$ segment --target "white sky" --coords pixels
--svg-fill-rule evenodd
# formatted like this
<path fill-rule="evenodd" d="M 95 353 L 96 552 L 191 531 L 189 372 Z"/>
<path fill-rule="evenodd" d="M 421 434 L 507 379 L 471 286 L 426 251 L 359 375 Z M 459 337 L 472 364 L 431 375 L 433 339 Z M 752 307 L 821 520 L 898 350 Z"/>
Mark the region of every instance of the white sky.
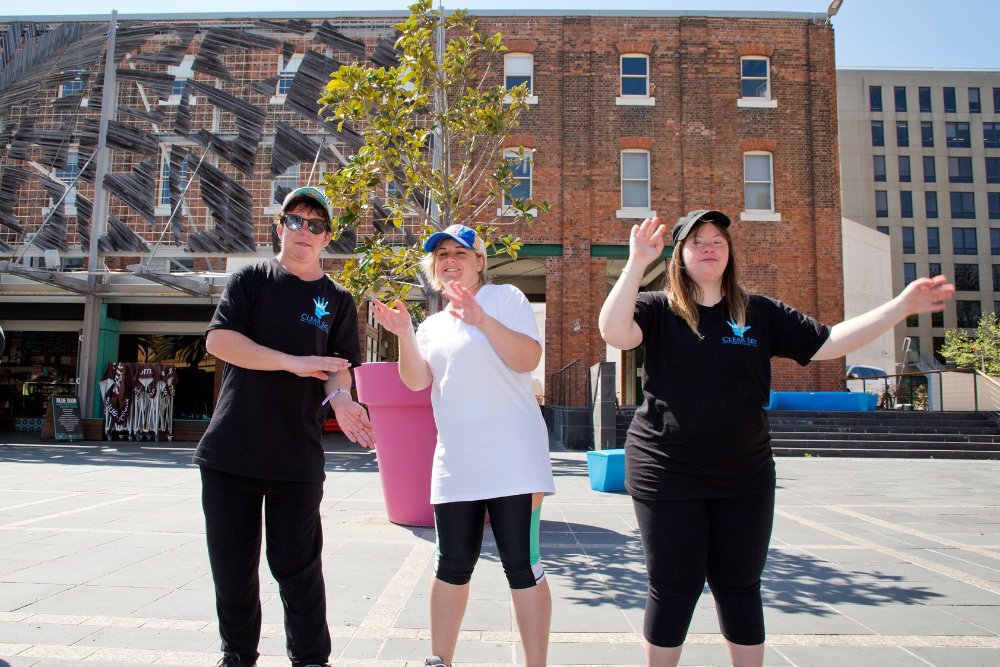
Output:
<path fill-rule="evenodd" d="M 1000 69 L 1000 47 L 998 43 L 1000 20 L 1000 0 L 846 0 L 832 22 L 836 29 L 837 67 L 906 67 L 922 69 Z M 404 10 L 407 2 L 399 0 L 365 0 L 355 3 L 324 0 L 174 0 L 158 3 L 147 0 L 37 0 L 31 3 L 4 2 L 5 7 L 0 9 L 0 21 L 47 15 L 109 15 L 113 8 L 121 14 L 224 12 L 238 13 L 261 12 Z M 788 11 L 825 13 L 830 0 L 632 0 L 622 3 L 604 0 L 454 0 L 445 4 L 447 8 L 526 10 L 556 10 L 587 9 Z M 8 14 L 11 6 L 30 7 L 31 14 Z"/>

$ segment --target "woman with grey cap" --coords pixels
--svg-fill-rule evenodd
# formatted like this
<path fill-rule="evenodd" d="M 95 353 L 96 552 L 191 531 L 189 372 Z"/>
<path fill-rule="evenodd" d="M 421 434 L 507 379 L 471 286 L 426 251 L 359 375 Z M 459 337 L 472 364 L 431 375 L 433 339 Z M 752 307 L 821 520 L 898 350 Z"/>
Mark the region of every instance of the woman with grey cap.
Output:
<path fill-rule="evenodd" d="M 667 229 L 655 217 L 631 228 L 629 260 L 602 308 L 598 324 L 605 342 L 622 350 L 644 346 L 643 405 L 637 410 L 626 440 L 626 487 L 633 501 L 645 553 L 648 581 L 644 634 L 647 666 L 677 666 L 692 614 L 707 580 L 715 600 L 719 620 L 733 666 L 762 666 L 765 636 L 760 584 L 772 528 L 775 491 L 775 470 L 770 444 L 768 420 L 762 407 L 769 402 L 772 357 L 788 357 L 800 363 L 838 358 L 870 342 L 912 313 L 941 311 L 955 289 L 943 276 L 917 279 L 886 304 L 829 328 L 775 299 L 746 292 L 740 285 L 729 217 L 717 210 L 696 210 L 679 219 L 672 229 L 673 252 L 668 265 L 668 285 L 663 292 L 638 292 L 642 275 L 663 251 Z"/>
<path fill-rule="evenodd" d="M 193 458 L 200 468 L 207 543 L 223 654 L 216 667 L 252 667 L 257 663 L 262 621 L 259 574 L 262 542 L 266 542 L 265 558 L 276 581 L 284 614 L 287 653 L 293 667 L 322 667 L 328 664 L 332 644 L 326 614 L 321 507 L 325 475 L 322 422 L 332 407 L 342 432 L 351 440 L 369 448 L 375 445 L 366 410 L 352 399 L 352 368 L 361 364 L 357 309 L 349 292 L 324 273 L 320 255 L 331 241 L 333 206 L 323 192 L 314 187 L 299 187 L 287 195 L 274 225 L 282 248 L 273 259 L 241 268 L 231 275 L 206 332 L 206 349 L 225 362 L 216 410 Z"/>
<path fill-rule="evenodd" d="M 425 243 L 424 272 L 434 289 L 443 290 L 449 306 L 426 319 L 415 332 L 404 303 L 397 300 L 392 308 L 375 300 L 372 304 L 374 319 L 399 337 L 399 374 L 405 385 L 416 391 L 431 386 L 432 406 L 438 433 L 433 465 L 430 502 L 434 506 L 437 552 L 430 594 L 432 656 L 423 664 L 436 667 L 451 665 L 469 594 L 469 582 L 481 551 L 486 511 L 511 593 L 527 667 L 543 666 L 546 661 L 552 602 L 538 551 L 542 495 L 554 493 L 546 427 L 531 386 L 531 372 L 540 362 L 542 347 L 533 309 L 523 294 L 513 286 L 486 284 L 486 245 L 473 228 L 458 224 L 431 235 Z"/>

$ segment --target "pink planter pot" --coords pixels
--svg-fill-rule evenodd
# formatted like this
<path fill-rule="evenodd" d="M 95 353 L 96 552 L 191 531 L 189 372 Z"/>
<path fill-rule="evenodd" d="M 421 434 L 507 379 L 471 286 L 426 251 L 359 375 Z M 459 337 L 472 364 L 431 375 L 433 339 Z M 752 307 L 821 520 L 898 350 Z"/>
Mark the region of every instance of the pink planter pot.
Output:
<path fill-rule="evenodd" d="M 367 405 L 374 428 L 378 466 L 389 520 L 394 523 L 410 526 L 434 527 L 433 509 L 429 501 L 432 464 L 437 435 L 430 398 L 430 388 L 417 392 L 411 391 L 399 379 L 397 362 L 375 362 L 364 364 L 354 370 L 359 401 Z"/>

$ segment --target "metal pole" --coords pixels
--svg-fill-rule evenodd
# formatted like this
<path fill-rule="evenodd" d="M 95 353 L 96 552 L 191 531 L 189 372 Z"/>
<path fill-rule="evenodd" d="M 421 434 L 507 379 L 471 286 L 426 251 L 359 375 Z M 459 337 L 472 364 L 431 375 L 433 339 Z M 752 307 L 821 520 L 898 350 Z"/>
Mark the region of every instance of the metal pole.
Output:
<path fill-rule="evenodd" d="M 973 372 L 974 392 L 974 399 L 975 411 L 979 412 L 978 387 L 978 377 L 979 373 L 974 368 Z"/>
<path fill-rule="evenodd" d="M 109 152 L 106 146 L 108 125 L 116 113 L 117 99 L 117 89 L 115 73 L 115 41 L 117 21 L 117 11 L 113 9 L 110 20 L 105 57 L 105 65 L 101 111 L 94 183 L 95 189 L 88 262 L 88 285 L 89 293 L 85 301 L 84 326 L 82 332 L 80 370 L 78 390 L 82 416 L 94 417 L 97 406 L 95 398 L 98 370 L 96 366 L 101 339 L 100 328 L 103 299 L 97 293 L 99 275 L 103 272 L 104 266 L 99 254 L 99 239 L 105 232 L 107 224 L 107 194 L 103 187 L 103 181 L 109 169 Z"/>

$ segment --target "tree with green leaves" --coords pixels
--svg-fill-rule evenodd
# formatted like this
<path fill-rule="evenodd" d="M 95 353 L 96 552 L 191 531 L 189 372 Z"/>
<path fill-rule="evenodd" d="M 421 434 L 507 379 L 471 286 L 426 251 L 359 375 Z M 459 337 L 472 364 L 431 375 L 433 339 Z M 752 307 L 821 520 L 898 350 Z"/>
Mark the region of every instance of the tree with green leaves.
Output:
<path fill-rule="evenodd" d="M 341 168 L 324 176 L 326 190 L 339 214 L 335 224 L 335 238 L 371 224 L 374 231 L 358 241 L 357 252 L 337 278 L 359 299 L 377 294 L 388 300 L 405 296 L 418 280 L 422 241 L 432 233 L 457 222 L 476 228 L 495 254 L 507 254 L 516 259 L 522 241 L 513 235 L 500 233 L 494 227 L 498 199 L 503 204 L 505 221 L 531 221 L 537 213 L 548 210 L 549 204 L 516 196 L 515 164 L 504 150 L 504 140 L 517 125 L 528 92 L 525 85 L 508 90 L 502 83 L 502 35 L 484 35 L 477 30 L 476 23 L 464 10 L 450 12 L 432 9 L 431 0 L 417 0 L 407 20 L 397 26 L 398 66 L 345 65 L 332 74 L 321 103 L 328 120 L 359 134 L 363 142 Z M 530 151 L 520 149 L 515 160 L 531 160 Z"/>
<path fill-rule="evenodd" d="M 944 359 L 959 368 L 974 367 L 991 376 L 1000 376 L 1000 321 L 994 313 L 988 313 L 980 319 L 974 336 L 970 336 L 966 329 L 948 329 L 945 333 L 945 342 L 939 352 Z"/>

